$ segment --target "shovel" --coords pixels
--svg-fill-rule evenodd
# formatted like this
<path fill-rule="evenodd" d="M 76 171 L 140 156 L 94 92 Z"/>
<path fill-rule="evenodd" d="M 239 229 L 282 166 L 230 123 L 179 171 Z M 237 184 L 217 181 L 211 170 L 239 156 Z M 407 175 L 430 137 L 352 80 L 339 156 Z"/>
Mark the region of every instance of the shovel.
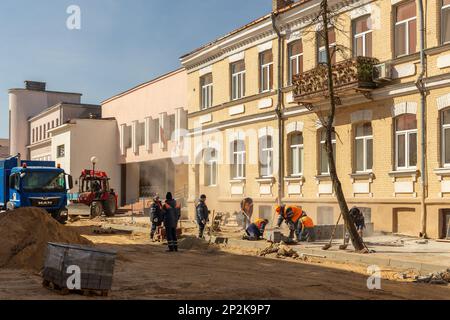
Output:
<path fill-rule="evenodd" d="M 332 233 L 330 240 L 330 242 L 322 247 L 322 250 L 329 250 L 332 246 L 332 242 L 334 238 L 336 231 L 342 216 L 342 214 L 340 214 L 340 215 L 337 222 L 335 227 Z"/>

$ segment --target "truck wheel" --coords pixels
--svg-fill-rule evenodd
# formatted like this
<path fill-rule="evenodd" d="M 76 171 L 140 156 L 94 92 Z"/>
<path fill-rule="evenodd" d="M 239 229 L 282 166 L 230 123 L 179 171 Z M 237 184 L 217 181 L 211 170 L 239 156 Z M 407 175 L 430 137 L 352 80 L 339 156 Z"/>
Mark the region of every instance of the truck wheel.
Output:
<path fill-rule="evenodd" d="M 90 211 L 91 215 L 91 219 L 101 216 L 103 212 L 103 207 L 101 202 L 93 202 L 91 205 Z"/>
<path fill-rule="evenodd" d="M 113 217 L 116 213 L 117 209 L 116 200 L 114 195 L 110 195 L 108 199 L 109 200 L 104 201 L 104 207 L 106 216 L 111 217 Z"/>

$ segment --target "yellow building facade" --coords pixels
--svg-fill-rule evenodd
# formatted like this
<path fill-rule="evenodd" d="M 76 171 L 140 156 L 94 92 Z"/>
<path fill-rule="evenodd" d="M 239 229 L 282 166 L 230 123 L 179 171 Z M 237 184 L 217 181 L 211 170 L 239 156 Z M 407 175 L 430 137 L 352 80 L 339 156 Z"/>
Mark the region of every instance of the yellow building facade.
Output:
<path fill-rule="evenodd" d="M 319 109 L 327 109 L 327 90 L 317 91 L 314 81 L 320 81 L 319 67 L 324 58 L 322 25 L 316 18 L 320 9 L 320 0 L 296 2 L 273 1 L 273 12 L 182 57 L 181 61 L 188 74 L 188 121 L 190 149 L 189 188 L 190 212 L 194 215 L 194 200 L 202 194 L 207 194 L 209 209 L 231 214 L 239 210 L 239 202 L 246 197 L 254 199 L 256 215 L 273 220 L 276 203 L 300 204 L 319 225 L 332 225 L 338 219 L 339 212 L 324 152 Z M 375 230 L 418 236 L 424 228 L 430 238 L 446 237 L 450 215 L 450 110 L 450 1 L 389 0 L 367 1 L 330 1 L 329 5 L 333 16 L 333 24 L 329 26 L 330 44 L 336 49 L 332 59 L 336 69 L 339 104 L 335 120 L 335 146 L 337 169 L 349 205 L 362 208 L 367 220 L 374 223 Z M 417 83 L 422 71 L 426 97 L 424 106 Z M 348 71 L 356 77 L 369 77 L 369 83 L 356 82 L 346 76 Z M 425 24 L 424 51 L 421 45 L 421 21 Z M 424 118 L 426 131 L 422 131 L 422 114 Z M 421 52 L 426 59 L 422 69 Z M 425 146 L 420 142 L 425 132 Z M 424 4 L 422 19 L 420 2 Z"/>

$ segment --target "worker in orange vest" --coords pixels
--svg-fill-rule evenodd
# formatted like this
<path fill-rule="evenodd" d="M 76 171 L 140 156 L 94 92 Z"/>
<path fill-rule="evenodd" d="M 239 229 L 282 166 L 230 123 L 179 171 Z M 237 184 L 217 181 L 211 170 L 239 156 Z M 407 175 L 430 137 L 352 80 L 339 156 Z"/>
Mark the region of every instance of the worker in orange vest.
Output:
<path fill-rule="evenodd" d="M 248 240 L 252 241 L 259 240 L 263 237 L 265 229 L 269 222 L 267 219 L 263 219 L 259 218 L 261 219 L 257 219 L 254 223 L 250 224 L 248 228 L 246 229 L 246 233 L 243 238 L 244 240 Z"/>
<path fill-rule="evenodd" d="M 294 242 L 294 233 L 295 233 L 297 241 L 301 240 L 300 234 L 301 230 L 301 225 L 300 220 L 303 214 L 303 210 L 301 206 L 289 206 L 283 205 L 276 207 L 276 211 L 279 215 L 277 226 L 279 229 L 283 221 L 288 225 L 290 232 L 289 238 L 289 242 Z"/>
<path fill-rule="evenodd" d="M 304 241 L 313 242 L 315 241 L 315 226 L 313 221 L 311 217 L 307 216 L 306 212 L 303 212 L 301 217 L 300 220 L 300 226 L 301 230 L 300 235 L 300 241 Z"/>

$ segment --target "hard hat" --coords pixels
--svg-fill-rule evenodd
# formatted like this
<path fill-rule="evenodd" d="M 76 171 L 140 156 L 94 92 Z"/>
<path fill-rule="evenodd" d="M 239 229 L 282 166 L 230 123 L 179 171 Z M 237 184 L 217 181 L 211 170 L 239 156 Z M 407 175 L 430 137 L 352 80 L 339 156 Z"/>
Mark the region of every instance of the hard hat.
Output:
<path fill-rule="evenodd" d="M 276 208 L 276 212 L 279 213 L 281 212 L 282 207 L 281 206 L 277 206 Z"/>

